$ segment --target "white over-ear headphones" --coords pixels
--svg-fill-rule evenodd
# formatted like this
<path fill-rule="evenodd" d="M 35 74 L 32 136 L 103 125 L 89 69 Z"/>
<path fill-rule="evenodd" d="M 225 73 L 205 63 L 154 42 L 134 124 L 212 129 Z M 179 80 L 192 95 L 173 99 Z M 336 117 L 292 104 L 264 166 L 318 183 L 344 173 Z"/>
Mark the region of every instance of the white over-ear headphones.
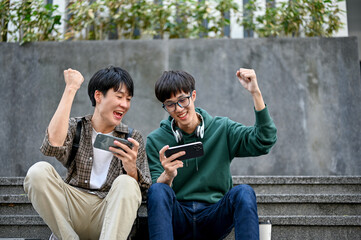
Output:
<path fill-rule="evenodd" d="M 171 129 L 175 138 L 176 142 L 178 143 L 182 143 L 183 141 L 183 136 L 180 130 L 178 129 L 175 130 L 175 123 L 174 119 L 172 119 L 171 124 Z M 202 115 L 197 112 L 195 113 L 200 117 L 201 121 L 200 126 L 199 124 L 196 128 L 195 133 L 197 137 L 202 139 L 204 135 L 204 121 Z"/>

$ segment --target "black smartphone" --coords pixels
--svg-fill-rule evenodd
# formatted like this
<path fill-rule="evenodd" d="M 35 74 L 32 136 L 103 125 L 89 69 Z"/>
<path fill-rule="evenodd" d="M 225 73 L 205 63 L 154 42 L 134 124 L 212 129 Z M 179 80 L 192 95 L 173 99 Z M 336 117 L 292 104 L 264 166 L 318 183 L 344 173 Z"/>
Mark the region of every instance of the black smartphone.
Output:
<path fill-rule="evenodd" d="M 101 149 L 103 150 L 110 151 L 109 148 L 110 146 L 121 149 L 120 147 L 114 145 L 114 141 L 116 140 L 126 145 L 130 148 L 133 148 L 133 144 L 127 140 L 122 138 L 115 137 L 113 136 L 100 133 L 98 134 L 97 135 L 93 147 Z"/>
<path fill-rule="evenodd" d="M 200 157 L 204 155 L 203 145 L 202 142 L 195 142 L 193 143 L 192 143 L 181 145 L 176 146 L 168 148 L 165 152 L 165 156 L 167 157 L 171 157 L 170 156 L 181 151 L 185 151 L 187 153 L 176 160 L 184 160 L 192 158 Z"/>

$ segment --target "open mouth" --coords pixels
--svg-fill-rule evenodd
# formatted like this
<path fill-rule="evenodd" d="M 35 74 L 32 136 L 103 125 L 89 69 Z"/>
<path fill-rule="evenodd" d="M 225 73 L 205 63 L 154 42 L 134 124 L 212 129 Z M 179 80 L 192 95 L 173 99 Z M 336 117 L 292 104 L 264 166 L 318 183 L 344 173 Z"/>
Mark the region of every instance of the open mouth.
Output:
<path fill-rule="evenodd" d="M 184 120 L 186 118 L 187 114 L 187 112 L 185 112 L 179 115 L 177 115 L 180 120 Z"/>
<path fill-rule="evenodd" d="M 118 111 L 114 111 L 113 114 L 116 119 L 121 120 L 124 114 L 124 112 Z"/>

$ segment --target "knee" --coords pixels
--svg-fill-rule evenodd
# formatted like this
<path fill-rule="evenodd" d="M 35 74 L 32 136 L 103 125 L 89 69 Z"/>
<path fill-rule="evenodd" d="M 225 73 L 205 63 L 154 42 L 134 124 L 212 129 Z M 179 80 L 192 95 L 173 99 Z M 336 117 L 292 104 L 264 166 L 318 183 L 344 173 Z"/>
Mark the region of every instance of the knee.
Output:
<path fill-rule="evenodd" d="M 122 174 L 124 175 L 120 175 L 114 180 L 112 185 L 115 186 L 117 186 L 122 187 L 132 185 L 138 185 L 135 179 L 134 178 L 129 176 L 130 175 Z"/>
<path fill-rule="evenodd" d="M 42 161 L 36 163 L 30 167 L 26 175 L 24 182 L 24 188 L 25 192 L 28 192 L 29 187 L 35 188 L 44 189 L 44 185 L 45 183 L 46 185 L 48 177 L 47 179 L 48 174 L 46 173 L 50 172 L 53 167 L 52 165 L 47 162 Z"/>
<path fill-rule="evenodd" d="M 148 191 L 148 202 L 150 201 L 154 201 L 158 202 L 163 199 L 171 199 L 174 194 L 173 190 L 171 189 L 169 185 L 162 183 L 155 183 L 151 185 Z"/>
<path fill-rule="evenodd" d="M 121 194 L 122 198 L 127 198 L 131 199 L 136 198 L 141 198 L 141 195 L 140 188 L 136 180 L 133 178 L 127 175 L 120 175 L 114 180 L 110 192 L 115 192 L 119 193 L 119 191 L 126 193 L 127 194 Z"/>
<path fill-rule="evenodd" d="M 50 172 L 53 167 L 52 165 L 47 162 L 42 161 L 36 163 L 30 167 L 26 175 L 26 179 L 31 182 L 34 183 L 40 182 L 41 184 L 46 178 L 46 172 Z"/>
<path fill-rule="evenodd" d="M 244 184 L 236 186 L 235 187 L 231 189 L 231 194 L 236 203 L 249 205 L 251 206 L 256 204 L 256 195 L 252 187 L 248 185 Z"/>

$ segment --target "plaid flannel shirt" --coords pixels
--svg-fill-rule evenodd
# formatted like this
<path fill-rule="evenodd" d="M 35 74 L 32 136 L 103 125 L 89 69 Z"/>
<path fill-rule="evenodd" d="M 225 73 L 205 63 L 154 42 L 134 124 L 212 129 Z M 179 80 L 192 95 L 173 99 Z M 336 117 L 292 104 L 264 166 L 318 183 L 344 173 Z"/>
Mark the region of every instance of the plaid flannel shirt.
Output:
<path fill-rule="evenodd" d="M 102 198 L 106 196 L 110 189 L 114 180 L 120 175 L 125 173 L 122 163 L 117 157 L 113 156 L 108 172 L 106 180 L 100 189 L 90 189 L 90 179 L 93 162 L 92 129 L 91 119 L 93 115 L 87 115 L 82 121 L 82 127 L 78 151 L 74 160 L 70 163 L 65 181 L 66 183 L 90 193 L 93 193 Z M 45 156 L 53 156 L 65 166 L 70 155 L 74 138 L 75 136 L 77 123 L 76 118 L 70 118 L 67 136 L 63 146 L 59 147 L 55 147 L 50 144 L 47 131 L 40 150 Z M 139 184 L 144 199 L 146 194 L 146 190 L 150 187 L 151 181 L 149 168 L 146 155 L 144 142 L 141 134 L 135 129 L 131 137 L 139 142 L 138 156 L 136 163 L 138 172 Z M 120 123 L 114 130 L 114 136 L 124 138 L 128 132 L 128 127 L 124 124 Z"/>

